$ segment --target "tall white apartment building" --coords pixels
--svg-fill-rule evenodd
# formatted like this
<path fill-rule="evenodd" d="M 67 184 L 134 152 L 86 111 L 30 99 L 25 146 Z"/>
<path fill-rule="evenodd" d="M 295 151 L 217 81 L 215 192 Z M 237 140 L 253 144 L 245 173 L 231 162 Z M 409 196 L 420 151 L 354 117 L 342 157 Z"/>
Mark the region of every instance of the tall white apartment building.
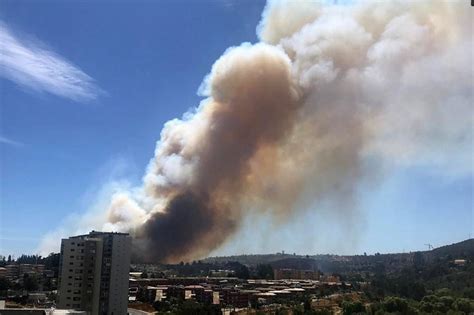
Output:
<path fill-rule="evenodd" d="M 92 315 L 127 315 L 129 277 L 131 242 L 130 236 L 125 233 L 112 233 L 92 231 L 88 234 L 71 237 L 67 239 L 62 239 L 59 281 L 58 308 L 63 309 L 72 309 L 84 311 Z"/>

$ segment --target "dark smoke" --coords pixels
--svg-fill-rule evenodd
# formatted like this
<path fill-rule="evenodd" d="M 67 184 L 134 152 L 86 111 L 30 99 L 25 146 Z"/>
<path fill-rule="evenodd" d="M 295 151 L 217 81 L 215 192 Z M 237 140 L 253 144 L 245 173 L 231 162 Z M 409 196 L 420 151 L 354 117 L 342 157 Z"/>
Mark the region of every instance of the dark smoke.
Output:
<path fill-rule="evenodd" d="M 160 156 L 151 164 L 156 167 L 152 174 L 166 177 L 163 160 L 178 156 L 187 163 L 196 158 L 189 182 L 162 186 L 154 183 L 148 187 L 153 196 L 159 198 L 165 197 L 167 201 L 164 211 L 154 212 L 137 232 L 136 239 L 146 245 L 145 253 L 148 260 L 171 261 L 196 256 L 220 245 L 237 229 L 241 221 L 241 194 L 245 191 L 247 178 L 250 173 L 250 162 L 260 148 L 267 146 L 276 146 L 286 134 L 290 132 L 297 110 L 296 97 L 292 88 L 289 70 L 289 62 L 283 52 L 269 46 L 244 46 L 236 49 L 218 62 L 213 71 L 214 75 L 211 82 L 211 96 L 201 110 L 192 118 L 205 121 L 200 130 L 195 130 L 198 134 L 196 146 L 186 153 L 191 148 L 178 141 L 165 139 L 168 148 L 164 156 Z"/>
<path fill-rule="evenodd" d="M 224 238 L 229 231 L 234 231 L 237 223 L 224 216 L 215 216 L 219 211 L 210 204 L 211 200 L 206 193 L 196 194 L 192 192 L 188 191 L 175 196 L 169 203 L 164 212 L 156 214 L 149 219 L 139 231 L 137 237 L 139 239 L 146 239 L 146 245 L 147 251 L 142 253 L 136 253 L 136 255 L 149 262 L 181 259 L 183 252 L 192 252 L 194 248 L 200 248 L 208 240 L 212 235 L 212 239 L 218 230 Z M 208 246 L 215 246 L 219 244 L 205 244 Z"/>

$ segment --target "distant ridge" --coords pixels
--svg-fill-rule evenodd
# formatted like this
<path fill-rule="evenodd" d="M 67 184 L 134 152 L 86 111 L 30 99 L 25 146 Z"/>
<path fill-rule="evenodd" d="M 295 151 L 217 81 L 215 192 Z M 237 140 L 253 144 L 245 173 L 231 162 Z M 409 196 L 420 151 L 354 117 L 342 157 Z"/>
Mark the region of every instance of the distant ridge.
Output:
<path fill-rule="evenodd" d="M 270 264 L 276 268 L 314 269 L 317 266 L 325 265 L 330 262 L 338 262 L 346 260 L 359 260 L 365 256 L 359 255 L 332 255 L 328 254 L 308 255 L 301 255 L 277 253 L 278 254 L 258 254 L 209 257 L 202 260 L 203 262 L 214 263 L 222 263 L 232 261 L 247 265 Z M 465 258 L 474 259 L 474 239 L 471 238 L 460 242 L 435 248 L 431 250 L 423 251 L 416 251 L 408 253 L 389 253 L 383 254 L 367 255 L 368 259 L 376 257 L 382 258 L 396 256 L 412 256 L 416 253 L 421 253 L 428 256 L 435 257 L 439 257 L 452 256 L 452 258 Z"/>
<path fill-rule="evenodd" d="M 436 256 L 446 256 L 450 255 L 457 258 L 465 258 L 474 257 L 474 239 L 471 238 L 460 242 L 449 245 L 442 246 L 429 251 Z"/>

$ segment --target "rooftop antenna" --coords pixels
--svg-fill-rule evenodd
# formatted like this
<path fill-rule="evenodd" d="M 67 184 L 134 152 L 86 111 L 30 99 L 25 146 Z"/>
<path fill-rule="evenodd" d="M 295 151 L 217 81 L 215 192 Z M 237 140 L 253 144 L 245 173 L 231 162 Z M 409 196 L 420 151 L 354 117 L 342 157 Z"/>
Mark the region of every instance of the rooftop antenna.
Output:
<path fill-rule="evenodd" d="M 433 248 L 434 247 L 430 244 L 423 244 L 428 247 L 429 250 L 432 250 Z"/>

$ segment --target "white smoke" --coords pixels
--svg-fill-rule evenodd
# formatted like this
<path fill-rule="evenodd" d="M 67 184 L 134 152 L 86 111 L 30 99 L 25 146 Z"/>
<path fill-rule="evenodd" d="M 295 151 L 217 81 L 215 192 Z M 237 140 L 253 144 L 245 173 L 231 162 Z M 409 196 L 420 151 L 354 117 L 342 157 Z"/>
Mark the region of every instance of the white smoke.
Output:
<path fill-rule="evenodd" d="M 463 2 L 421 1 L 365 2 L 359 5 L 323 7 L 313 3 L 313 9 L 305 8 L 305 16 L 312 15 L 316 18 L 307 24 L 307 19 L 285 19 L 281 12 L 291 16 L 301 15 L 301 7 L 275 1 L 268 4 L 260 29 L 260 39 L 282 46 L 292 60 L 294 77 L 306 94 L 325 102 L 309 101 L 305 108 L 315 112 L 320 105 L 331 108 L 344 101 L 343 110 L 353 111 L 357 115 L 371 139 L 364 146 L 364 154 L 374 154 L 390 163 L 419 164 L 437 167 L 442 172 L 454 172 L 463 174 L 472 172 L 472 63 L 472 10 L 467 10 Z M 287 34 L 285 29 L 299 29 L 296 33 Z M 272 25 L 279 25 L 276 31 Z"/>
<path fill-rule="evenodd" d="M 117 231 L 121 228 L 125 229 L 129 229 L 138 216 L 132 211 L 133 207 L 130 206 L 120 208 L 121 200 L 124 195 L 128 196 L 133 189 L 128 182 L 116 179 L 109 179 L 103 183 L 98 191 L 88 192 L 83 198 L 85 203 L 89 204 L 84 213 L 72 213 L 62 221 L 58 227 L 44 235 L 41 240 L 36 252 L 41 255 L 45 256 L 52 252 L 59 252 L 61 239 L 76 235 L 86 234 L 93 230 Z M 118 210 L 103 211 L 110 207 L 111 195 Z M 119 218 L 119 211 L 124 214 L 120 218 L 120 222 L 128 222 L 126 223 L 120 223 L 114 218 Z M 126 198 L 128 202 L 132 203 L 131 198 Z M 131 215 L 136 216 L 132 220 Z M 108 213 L 113 211 L 114 215 Z"/>

